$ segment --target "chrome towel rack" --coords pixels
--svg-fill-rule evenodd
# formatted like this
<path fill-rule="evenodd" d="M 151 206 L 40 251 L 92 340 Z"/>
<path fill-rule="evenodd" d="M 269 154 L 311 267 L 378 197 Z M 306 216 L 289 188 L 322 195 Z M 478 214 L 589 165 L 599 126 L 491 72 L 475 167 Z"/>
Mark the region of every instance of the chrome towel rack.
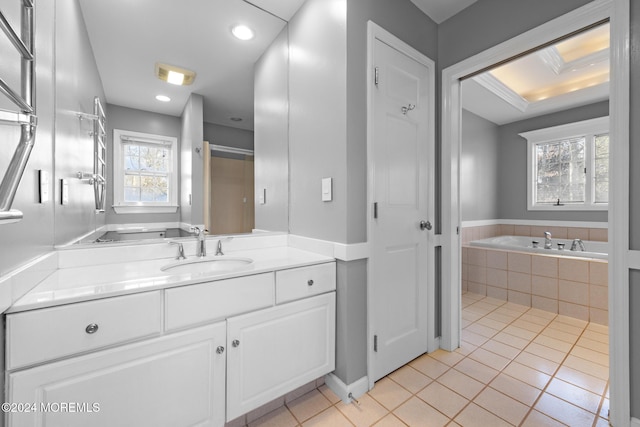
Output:
<path fill-rule="evenodd" d="M 21 23 L 21 35 L 19 36 L 0 9 L 0 28 L 20 54 L 21 58 L 21 84 L 20 93 L 12 88 L 0 76 L 0 91 L 19 108 L 18 112 L 0 110 L 0 124 L 17 125 L 21 127 L 21 135 L 17 147 L 0 184 L 0 224 L 17 222 L 22 219 L 23 215 L 21 211 L 12 208 L 14 199 L 33 147 L 35 140 L 37 121 L 35 113 L 35 75 L 34 4 L 33 0 L 22 0 Z"/>

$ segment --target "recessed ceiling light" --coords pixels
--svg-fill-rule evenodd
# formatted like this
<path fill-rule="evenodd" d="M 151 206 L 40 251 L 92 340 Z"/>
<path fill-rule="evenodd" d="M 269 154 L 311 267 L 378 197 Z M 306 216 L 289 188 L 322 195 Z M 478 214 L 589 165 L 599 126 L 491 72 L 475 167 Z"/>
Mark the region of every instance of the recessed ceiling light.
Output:
<path fill-rule="evenodd" d="M 171 100 L 168 96 L 162 95 L 158 95 L 154 98 L 156 98 L 156 100 L 163 102 L 169 102 Z"/>
<path fill-rule="evenodd" d="M 254 37 L 254 33 L 252 29 L 244 25 L 236 25 L 231 30 L 233 35 L 237 38 L 244 41 L 249 40 L 250 40 Z"/>
<path fill-rule="evenodd" d="M 242 118 L 238 117 L 231 117 L 230 120 L 235 122 L 239 122 L 243 120 Z"/>
<path fill-rule="evenodd" d="M 155 73 L 158 78 L 169 83 L 176 85 L 188 85 L 192 84 L 195 78 L 196 73 L 192 71 L 178 67 L 161 63 L 155 63 Z"/>

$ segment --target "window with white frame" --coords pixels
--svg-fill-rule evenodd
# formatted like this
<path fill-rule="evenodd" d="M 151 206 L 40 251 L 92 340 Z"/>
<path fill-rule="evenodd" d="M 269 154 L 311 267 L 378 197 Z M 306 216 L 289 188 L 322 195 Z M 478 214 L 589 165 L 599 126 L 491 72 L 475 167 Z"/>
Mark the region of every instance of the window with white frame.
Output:
<path fill-rule="evenodd" d="M 527 197 L 529 210 L 608 210 L 609 190 L 609 117 L 594 119 L 548 128 L 518 134 L 528 140 L 528 186 Z"/>
<path fill-rule="evenodd" d="M 152 212 L 165 213 L 176 212 L 178 207 L 177 190 L 178 186 L 177 165 L 178 157 L 177 138 L 115 129 L 113 138 L 114 156 L 114 209 L 116 213 L 145 213 Z"/>

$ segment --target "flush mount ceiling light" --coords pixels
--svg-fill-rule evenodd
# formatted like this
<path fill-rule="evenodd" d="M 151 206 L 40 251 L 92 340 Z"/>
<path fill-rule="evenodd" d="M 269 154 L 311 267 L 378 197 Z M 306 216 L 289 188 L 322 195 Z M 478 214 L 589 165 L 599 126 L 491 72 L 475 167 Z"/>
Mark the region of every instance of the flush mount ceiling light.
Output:
<path fill-rule="evenodd" d="M 196 73 L 192 71 L 178 67 L 169 65 L 162 63 L 155 63 L 155 73 L 158 78 L 169 83 L 176 85 L 188 85 L 192 84 L 195 78 Z"/>
<path fill-rule="evenodd" d="M 158 95 L 154 98 L 157 100 L 163 102 L 168 102 L 172 100 L 167 96 L 163 95 L 162 95 Z"/>
<path fill-rule="evenodd" d="M 250 40 L 254 38 L 254 31 L 250 28 L 244 25 L 237 25 L 233 27 L 232 27 L 231 31 L 234 36 L 239 39 L 245 41 Z"/>

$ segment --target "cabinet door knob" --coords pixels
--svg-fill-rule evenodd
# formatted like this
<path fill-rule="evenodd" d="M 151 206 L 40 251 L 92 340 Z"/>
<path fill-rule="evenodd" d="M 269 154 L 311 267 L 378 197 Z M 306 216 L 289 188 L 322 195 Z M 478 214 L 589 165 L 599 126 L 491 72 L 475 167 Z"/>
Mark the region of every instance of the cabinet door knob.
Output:
<path fill-rule="evenodd" d="M 310 281 L 309 279 L 307 283 L 308 285 L 309 286 L 313 286 L 314 282 L 311 278 Z"/>
<path fill-rule="evenodd" d="M 85 329 L 86 333 L 89 334 L 93 334 L 98 331 L 99 327 L 97 324 L 93 323 L 91 324 L 89 324 Z"/>
<path fill-rule="evenodd" d="M 224 353 L 225 348 L 222 346 L 218 346 L 215 353 L 220 354 Z"/>
<path fill-rule="evenodd" d="M 237 340 L 233 340 L 232 342 L 232 346 L 234 347 L 238 347 L 240 344 L 239 340 L 235 339 Z"/>

